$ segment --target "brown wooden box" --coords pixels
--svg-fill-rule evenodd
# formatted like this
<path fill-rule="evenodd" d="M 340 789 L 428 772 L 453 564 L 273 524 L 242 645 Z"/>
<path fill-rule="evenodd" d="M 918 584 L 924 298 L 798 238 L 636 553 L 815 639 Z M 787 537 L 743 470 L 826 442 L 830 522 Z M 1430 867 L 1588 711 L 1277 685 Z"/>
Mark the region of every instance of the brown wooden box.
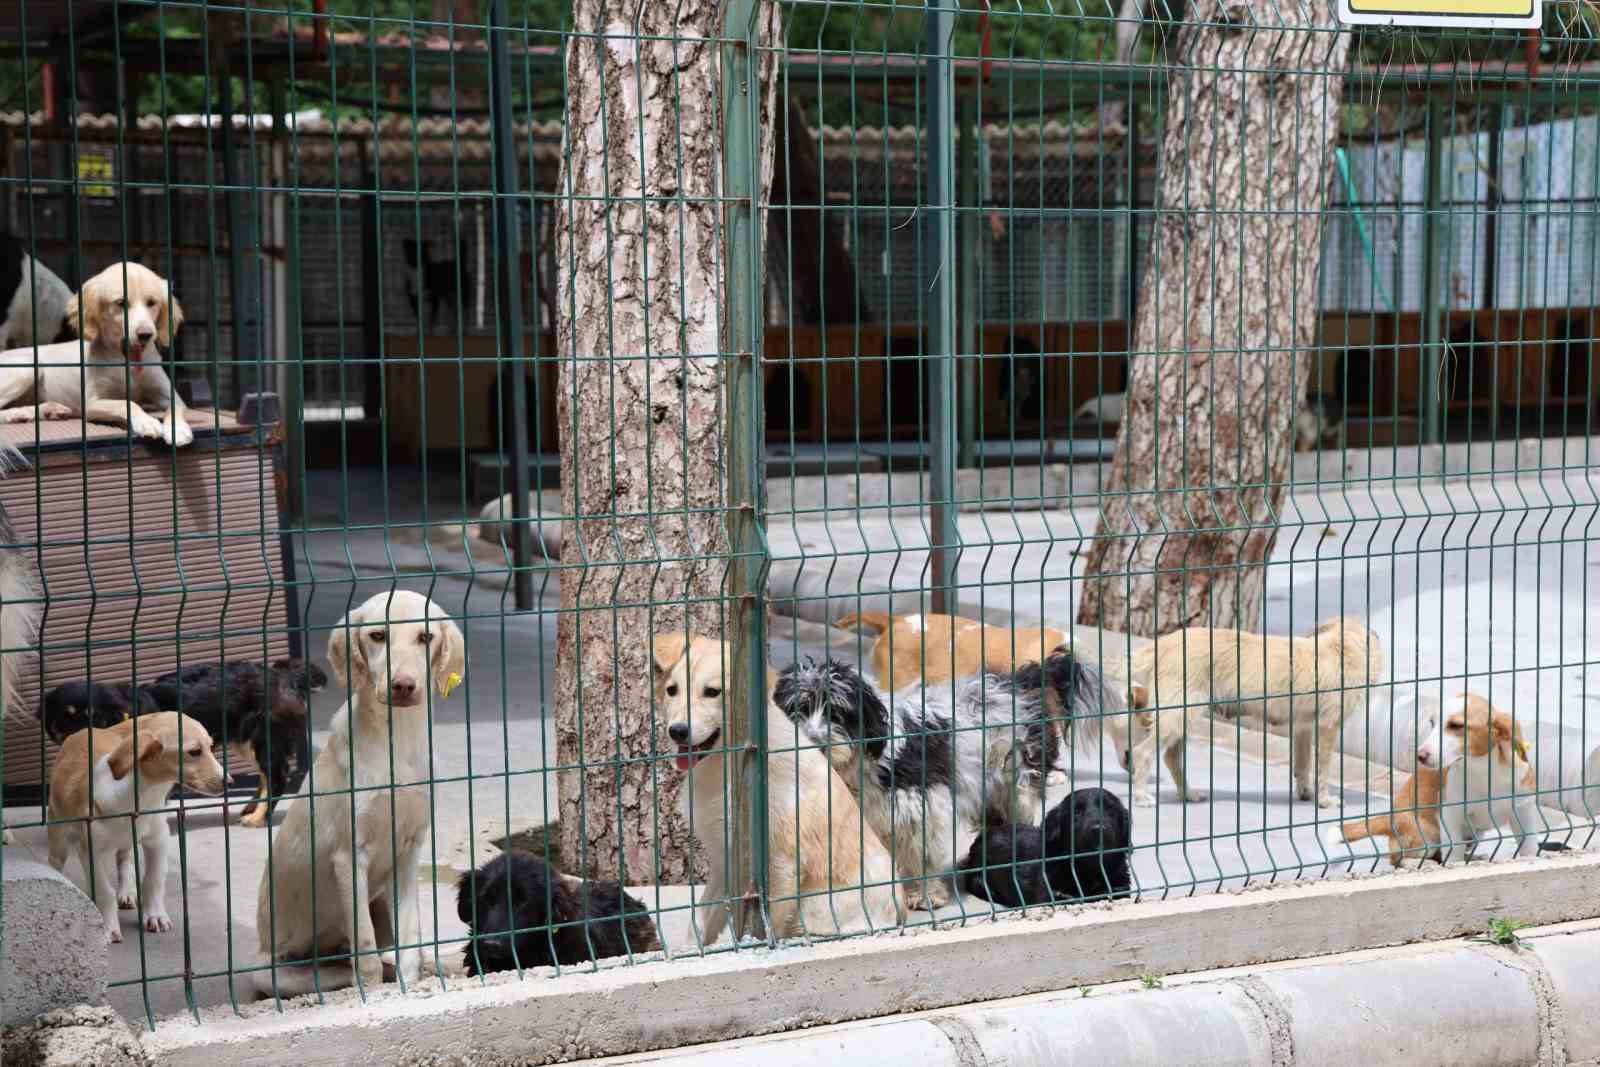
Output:
<path fill-rule="evenodd" d="M 5 718 L 2 778 L 7 787 L 40 783 L 53 752 L 33 719 L 41 693 L 67 680 L 89 676 L 108 681 L 146 680 L 184 664 L 288 654 L 288 590 L 282 585 L 282 556 L 271 453 L 257 428 L 238 426 L 228 414 L 191 411 L 195 442 L 182 450 L 130 442 L 122 430 L 72 421 L 42 423 L 36 448 L 33 425 L 0 426 L 0 435 L 21 449 L 33 467 L 14 471 L 0 481 L 0 497 L 15 529 L 19 551 L 35 559 L 46 600 L 38 660 L 24 672 L 19 699 L 25 714 Z"/>

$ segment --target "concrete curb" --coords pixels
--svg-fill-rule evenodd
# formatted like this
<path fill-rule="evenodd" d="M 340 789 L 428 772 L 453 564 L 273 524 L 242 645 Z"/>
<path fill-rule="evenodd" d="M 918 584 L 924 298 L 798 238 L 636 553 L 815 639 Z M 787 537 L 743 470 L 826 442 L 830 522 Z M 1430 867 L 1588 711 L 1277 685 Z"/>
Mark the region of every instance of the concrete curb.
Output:
<path fill-rule="evenodd" d="M 1335 957 L 1310 964 L 1266 966 L 1249 975 L 1198 975 L 1159 989 L 1084 990 L 738 1042 L 596 1061 L 596 1067 L 629 1064 L 718 1067 L 757 1062 L 766 1067 L 803 1067 L 822 1061 L 939 1067 L 1044 1067 L 1080 1063 L 1106 1067 L 1256 1065 L 1263 1067 L 1360 1063 L 1367 1067 L 1407 1067 L 1446 1062 L 1463 1067 L 1554 1066 L 1593 1062 L 1599 1055 L 1600 925 L 1577 929 L 1524 930 L 1520 949 L 1457 941 Z"/>
<path fill-rule="evenodd" d="M 162 1023 L 143 1040 L 152 1057 L 174 1065 L 298 1063 L 340 1065 L 461 1062 L 534 1064 L 662 1049 L 1097 985 L 1149 975 L 1173 975 L 1475 934 L 1497 915 L 1543 924 L 1596 917 L 1600 854 L 1586 854 L 1285 885 L 1187 899 L 1078 907 L 956 928 L 605 969 L 550 981 L 503 976 L 441 989 L 330 995 L 324 1004 L 258 1005 L 235 1017 L 224 1009 Z M 1342 1062 L 1340 1036 L 1315 1026 L 1353 1027 L 1322 1002 L 1361 993 L 1367 981 L 1318 979 L 1311 968 L 1300 978 L 1191 996 L 1223 998 L 1226 1020 L 1211 1019 L 1205 1062 L 1314 1062 L 1302 1050 L 1321 1049 L 1327 1062 Z M 1475 1009 L 1503 1027 L 1514 1010 L 1534 1018 L 1533 1049 L 1542 1048 L 1535 986 L 1525 970 L 1473 946 L 1455 963 L 1436 994 L 1412 995 L 1413 986 L 1441 980 L 1433 971 L 1393 966 L 1381 997 L 1349 1011 L 1387 1012 L 1393 1006 L 1452 1021 Z M 1170 1048 L 1203 1049 L 1190 1018 L 1200 1007 L 1170 1011 L 1163 1022 L 1098 1015 L 1083 1030 L 1130 1044 L 1146 1062 L 1170 1062 Z M 928 1064 L 986 1062 L 956 1055 L 975 1041 L 1005 1062 L 1018 1062 L 1001 1045 L 1019 1024 L 975 1010 L 971 1033 L 934 1026 L 913 1035 L 921 1048 L 943 1042 L 952 1059 L 918 1056 Z M 1569 952 L 1548 980 L 1557 997 L 1589 995 L 1600 967 Z M 1060 1021 L 1052 1015 L 1024 1028 L 1054 1056 Z M 1420 1048 L 1406 1033 L 1426 1024 L 1408 1014 L 1410 1031 L 1387 1031 L 1397 1048 Z M 1479 959 L 1490 959 L 1499 978 L 1478 975 Z M 1524 1003 L 1499 987 L 1506 981 L 1527 992 Z"/>
<path fill-rule="evenodd" d="M 108 958 L 103 919 L 91 900 L 59 871 L 31 859 L 21 849 L 6 849 L 0 891 L 0 1024 L 17 1025 L 49 1011 L 81 1004 L 102 1004 L 107 988 Z"/>

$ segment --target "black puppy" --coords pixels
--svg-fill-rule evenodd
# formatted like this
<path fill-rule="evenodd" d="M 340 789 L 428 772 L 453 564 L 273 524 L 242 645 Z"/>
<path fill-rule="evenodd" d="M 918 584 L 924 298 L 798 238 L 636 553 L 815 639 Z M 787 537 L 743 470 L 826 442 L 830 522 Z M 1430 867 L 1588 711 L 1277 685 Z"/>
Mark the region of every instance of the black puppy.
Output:
<path fill-rule="evenodd" d="M 1005 907 L 1123 897 L 1130 893 L 1129 849 L 1131 844 L 1131 817 L 1117 796 L 1099 787 L 1074 790 L 1048 813 L 1041 827 L 1008 823 L 992 817 L 961 865 L 964 891 Z"/>
<path fill-rule="evenodd" d="M 38 717 L 46 735 L 58 746 L 67 736 L 87 728 L 108 728 L 132 716 L 160 709 L 152 697 L 143 691 L 135 691 L 129 683 L 105 684 L 76 680 L 54 687 L 45 697 L 38 712 Z"/>
<path fill-rule="evenodd" d="M 419 324 L 423 323 L 423 311 L 427 310 L 427 325 L 431 327 L 439 322 L 441 306 L 455 308 L 459 319 L 464 302 L 463 294 L 472 291 L 472 276 L 467 267 L 466 247 L 464 243 L 457 248 L 457 259 L 432 260 L 426 241 L 419 245 L 416 240 L 408 238 L 402 241 L 404 259 L 410 272 L 405 282 L 406 296 L 416 311 Z M 458 270 L 460 284 L 458 289 L 457 282 Z"/>
<path fill-rule="evenodd" d="M 457 888 L 458 917 L 468 925 L 472 938 L 464 948 L 464 964 L 469 975 L 557 964 L 572 965 L 608 957 L 651 952 L 660 948 L 657 931 L 644 904 L 625 893 L 617 882 L 585 881 L 560 872 L 532 853 L 510 851 L 495 857 L 476 871 L 461 875 Z"/>
<path fill-rule="evenodd" d="M 186 667 L 164 675 L 140 688 L 164 710 L 178 710 L 202 723 L 217 744 L 226 744 L 231 762 L 236 760 L 247 770 L 253 766 L 261 781 L 257 798 L 244 808 L 243 825 L 265 826 L 277 801 L 298 791 L 310 766 L 308 701 L 311 694 L 325 688 L 327 677 L 320 667 L 297 659 L 278 659 L 265 669 L 257 661 L 239 660 Z"/>

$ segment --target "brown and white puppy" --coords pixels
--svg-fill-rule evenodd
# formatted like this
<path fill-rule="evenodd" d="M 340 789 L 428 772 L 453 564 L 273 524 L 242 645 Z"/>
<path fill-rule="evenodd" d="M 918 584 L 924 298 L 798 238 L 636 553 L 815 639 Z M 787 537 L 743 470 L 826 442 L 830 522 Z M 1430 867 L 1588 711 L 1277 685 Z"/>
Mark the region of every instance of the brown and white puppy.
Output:
<path fill-rule="evenodd" d="M 383 980 L 385 956 L 392 951 L 394 972 L 409 985 L 420 976 L 421 916 L 417 897 L 421 853 L 431 829 L 429 691 L 442 701 L 462 679 L 465 649 L 459 628 L 438 605 L 416 592 L 378 593 L 348 613 L 329 635 L 326 661 L 351 696 L 332 719 L 327 742 L 312 766 L 309 790 L 295 796 L 274 839 L 259 885 L 257 923 L 260 950 L 275 966 L 257 973 L 258 992 L 288 996 L 359 983 L 369 987 Z"/>
<path fill-rule="evenodd" d="M 844 617 L 834 624 L 841 629 L 869 631 L 877 636 L 870 656 L 874 680 L 890 693 L 915 683 L 934 684 L 987 671 L 1008 673 L 1027 663 L 1042 663 L 1053 649 L 1066 643 L 1069 635 L 1052 627 L 1005 629 L 962 617 L 939 614 L 909 614 L 894 616 L 879 612 L 865 612 Z"/>
<path fill-rule="evenodd" d="M 1369 686 L 1379 681 L 1385 669 L 1384 653 L 1376 635 L 1358 620 L 1339 616 L 1296 638 L 1233 630 L 1193 628 L 1168 633 L 1134 654 L 1129 664 L 1130 690 L 1131 727 L 1109 717 L 1105 722 L 1115 735 L 1127 728 L 1131 736 L 1117 746 L 1132 777 L 1135 804 L 1153 805 L 1151 772 L 1158 746 L 1185 802 L 1202 801 L 1206 794 L 1190 787 L 1185 778 L 1187 724 L 1206 714 L 1211 705 L 1237 705 L 1240 714 L 1252 714 L 1271 724 L 1290 728 L 1298 799 L 1332 807 L 1329 770 L 1344 717 L 1365 708 Z"/>
<path fill-rule="evenodd" d="M 173 929 L 164 903 L 170 833 L 166 815 L 167 797 L 175 783 L 208 796 L 221 794 L 227 778 L 212 752 L 212 739 L 200 723 L 176 712 L 164 711 L 137 717 L 108 728 L 83 729 L 63 741 L 52 774 L 48 811 L 49 862 L 58 871 L 64 870 L 71 847 L 77 850 L 91 897 L 101 911 L 109 941 L 122 941 L 117 908 L 142 906 L 145 930 L 154 933 Z M 143 847 L 143 884 L 135 887 L 134 845 Z"/>
<path fill-rule="evenodd" d="M 182 310 L 165 279 L 140 264 L 129 262 L 112 265 L 88 281 L 66 307 L 67 320 L 82 338 L 0 352 L 0 422 L 12 423 L 55 418 L 77 418 L 127 429 L 134 435 L 184 447 L 194 440 L 185 416 L 186 408 L 161 365 L 160 347 L 169 347 L 183 320 Z M 160 420 L 144 410 L 142 403 L 166 412 Z"/>
<path fill-rule="evenodd" d="M 1442 862 L 1439 810 L 1447 768 L 1419 766 L 1416 771 L 1391 797 L 1391 813 L 1346 821 L 1331 827 L 1325 838 L 1331 847 L 1340 842 L 1349 843 L 1373 837 L 1384 837 L 1390 840 L 1389 863 L 1396 868 L 1413 859 L 1419 867 L 1429 858 Z"/>
<path fill-rule="evenodd" d="M 769 672 L 767 708 L 768 878 L 771 932 L 775 937 L 816 936 L 891 928 L 903 920 L 904 902 L 887 849 L 863 822 L 856 800 L 818 749 L 798 743 L 795 727 L 771 702 Z M 702 848 L 709 873 L 695 912 L 695 924 L 705 946 L 717 941 L 727 923 L 729 887 L 724 843 L 735 829 L 727 827 L 728 788 L 741 765 L 723 746 L 725 666 L 731 659 L 731 646 L 713 638 L 670 632 L 655 635 L 652 646 L 656 697 L 676 767 L 688 776 L 680 795 L 679 808 Z"/>
<path fill-rule="evenodd" d="M 1470 859 L 1480 839 L 1493 835 L 1497 827 L 1510 826 L 1516 842 L 1515 857 L 1535 856 L 1539 849 L 1535 834 L 1545 828 L 1537 809 L 1537 779 L 1520 726 L 1510 712 L 1492 706 L 1487 699 L 1477 693 L 1459 692 L 1445 703 L 1434 731 L 1417 747 L 1417 764 L 1445 772 L 1440 819 L 1443 835 L 1440 862 L 1449 863 L 1457 849 L 1465 849 Z"/>

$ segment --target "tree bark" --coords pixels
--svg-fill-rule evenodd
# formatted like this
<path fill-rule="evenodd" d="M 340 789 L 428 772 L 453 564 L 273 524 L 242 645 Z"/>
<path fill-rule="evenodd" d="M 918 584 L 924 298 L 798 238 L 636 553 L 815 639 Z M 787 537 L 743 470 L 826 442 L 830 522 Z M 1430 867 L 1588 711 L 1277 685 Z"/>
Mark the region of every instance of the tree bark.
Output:
<path fill-rule="evenodd" d="M 1317 320 L 1322 216 L 1350 37 L 1337 29 L 1329 0 L 1295 9 L 1291 28 L 1283 28 L 1284 10 L 1264 0 L 1208 0 L 1190 7 L 1193 21 L 1180 31 L 1171 68 L 1155 228 L 1140 291 L 1125 410 L 1096 536 L 1088 555 L 1079 622 L 1150 636 L 1190 625 L 1260 627 L 1266 571 L 1293 454 L 1293 417 L 1304 396 Z"/>
<path fill-rule="evenodd" d="M 650 635 L 673 628 L 720 636 L 726 566 L 724 420 L 719 308 L 723 271 L 720 237 L 720 6 L 711 0 L 628 6 L 625 18 L 600 0 L 575 0 L 567 57 L 566 142 L 557 233 L 559 398 L 564 512 L 575 517 L 565 541 L 557 645 L 556 724 L 562 857 L 584 876 L 673 883 L 690 881 L 688 834 L 675 805 L 682 776 L 657 754 L 665 751 L 652 710 Z M 764 47 L 760 55 L 762 190 L 771 186 L 775 53 Z M 758 39 L 770 46 L 780 41 L 778 4 L 766 1 L 758 7 Z"/>

